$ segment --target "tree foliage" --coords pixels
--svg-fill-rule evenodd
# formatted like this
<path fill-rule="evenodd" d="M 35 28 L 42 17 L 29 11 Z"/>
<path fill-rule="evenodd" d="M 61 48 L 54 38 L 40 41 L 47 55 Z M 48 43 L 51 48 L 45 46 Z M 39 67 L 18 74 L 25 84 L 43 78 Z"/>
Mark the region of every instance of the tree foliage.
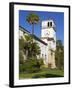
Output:
<path fill-rule="evenodd" d="M 29 35 L 24 35 L 25 38 L 23 39 L 22 37 L 19 41 L 19 55 L 20 69 L 19 67 L 20 72 L 36 72 L 40 70 L 40 66 L 44 63 L 42 63 L 42 59 L 37 59 L 37 55 L 41 54 L 40 53 L 40 48 L 37 42 L 35 41 L 33 41 L 33 36 Z M 26 60 L 24 60 L 23 55 L 25 55 L 27 57 Z"/>
<path fill-rule="evenodd" d="M 26 56 L 30 58 L 31 57 L 35 57 L 40 54 L 40 48 L 37 42 L 35 41 L 33 41 L 33 36 L 25 35 L 25 38 L 26 40 L 24 44 L 24 50 L 26 51 L 27 49 L 28 53 L 28 56 Z"/>
<path fill-rule="evenodd" d="M 36 14 L 32 12 L 33 13 L 31 13 L 26 17 L 26 21 L 30 24 L 32 25 L 32 34 L 34 34 L 34 24 L 37 24 L 39 21 L 39 16 Z"/>
<path fill-rule="evenodd" d="M 38 15 L 34 13 L 31 13 L 27 16 L 26 21 L 27 19 L 28 23 L 33 24 L 37 24 L 39 20 L 39 19 Z"/>
<path fill-rule="evenodd" d="M 64 47 L 61 41 L 62 40 L 57 40 L 56 45 L 56 50 L 55 54 L 56 64 L 57 68 L 62 69 L 64 68 Z"/>

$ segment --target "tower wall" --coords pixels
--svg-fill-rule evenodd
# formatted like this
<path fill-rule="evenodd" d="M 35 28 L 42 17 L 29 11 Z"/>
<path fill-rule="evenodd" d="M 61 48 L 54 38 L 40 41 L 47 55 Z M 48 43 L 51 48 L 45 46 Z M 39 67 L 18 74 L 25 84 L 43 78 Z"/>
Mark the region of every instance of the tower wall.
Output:
<path fill-rule="evenodd" d="M 42 21 L 42 26 L 41 35 L 41 39 L 48 44 L 47 47 L 47 52 L 48 56 L 47 63 L 48 67 L 52 68 L 56 68 L 55 61 L 55 57 L 56 43 L 56 31 L 54 29 L 55 25 L 53 20 L 45 20 L 47 21 Z M 51 26 L 50 27 L 50 25 L 51 25 Z"/>

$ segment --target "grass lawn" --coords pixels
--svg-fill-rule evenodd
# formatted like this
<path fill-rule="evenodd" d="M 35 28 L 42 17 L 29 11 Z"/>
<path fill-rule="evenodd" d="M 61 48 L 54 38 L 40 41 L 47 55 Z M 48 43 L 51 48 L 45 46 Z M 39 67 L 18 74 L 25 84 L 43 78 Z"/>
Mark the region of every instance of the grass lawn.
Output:
<path fill-rule="evenodd" d="M 23 73 L 23 72 L 19 74 L 19 78 L 22 79 L 26 79 L 29 78 L 27 79 L 32 78 L 48 78 L 52 77 L 50 78 L 55 77 L 63 77 L 64 75 L 64 71 L 63 70 L 53 69 L 45 69 L 41 70 L 39 72 L 35 73 Z"/>

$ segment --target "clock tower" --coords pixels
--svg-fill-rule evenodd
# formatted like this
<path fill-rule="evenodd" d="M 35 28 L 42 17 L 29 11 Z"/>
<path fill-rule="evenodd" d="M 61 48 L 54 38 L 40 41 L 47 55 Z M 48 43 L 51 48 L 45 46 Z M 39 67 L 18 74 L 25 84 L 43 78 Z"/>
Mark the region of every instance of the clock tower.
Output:
<path fill-rule="evenodd" d="M 47 64 L 49 68 L 56 68 L 55 61 L 55 57 L 56 43 L 56 35 L 55 24 L 53 20 L 44 20 L 46 21 L 42 21 L 42 26 L 41 35 L 41 39 L 49 45 L 47 45 L 48 53 L 48 63 Z"/>

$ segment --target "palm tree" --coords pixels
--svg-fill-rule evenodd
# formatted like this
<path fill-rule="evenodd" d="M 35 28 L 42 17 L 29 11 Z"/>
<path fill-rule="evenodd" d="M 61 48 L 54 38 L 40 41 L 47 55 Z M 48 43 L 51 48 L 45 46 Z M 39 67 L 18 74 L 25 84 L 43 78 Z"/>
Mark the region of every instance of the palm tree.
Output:
<path fill-rule="evenodd" d="M 26 19 L 28 23 L 32 25 L 32 34 L 34 34 L 34 24 L 37 24 L 39 21 L 39 16 L 38 15 L 34 13 L 30 13 L 27 17 Z"/>
<path fill-rule="evenodd" d="M 24 53 L 26 56 L 26 58 L 31 57 L 35 57 L 40 54 L 40 48 L 37 42 L 35 40 L 33 43 L 33 36 L 31 35 L 24 35 L 25 38 L 23 39 L 22 37 L 19 41 L 19 51 L 24 52 Z M 22 57 L 21 56 L 21 58 L 22 58 Z"/>
<path fill-rule="evenodd" d="M 32 56 L 37 57 L 35 56 L 40 54 L 40 48 L 38 44 L 39 43 L 34 42 L 36 41 L 33 42 L 33 36 L 27 35 L 25 35 L 25 40 L 26 38 L 25 43 L 24 49 L 28 51 L 28 57 L 34 57 Z"/>

